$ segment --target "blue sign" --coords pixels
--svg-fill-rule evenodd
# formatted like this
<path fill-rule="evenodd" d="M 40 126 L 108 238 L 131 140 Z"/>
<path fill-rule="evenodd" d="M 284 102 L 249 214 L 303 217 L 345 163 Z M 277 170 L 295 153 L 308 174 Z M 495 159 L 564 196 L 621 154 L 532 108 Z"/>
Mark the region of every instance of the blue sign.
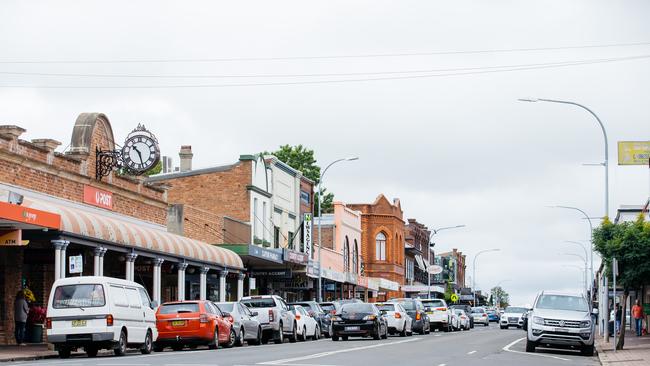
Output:
<path fill-rule="evenodd" d="M 267 249 L 254 245 L 249 245 L 248 251 L 248 255 L 263 259 L 281 264 L 283 263 L 283 256 L 282 252 Z"/>

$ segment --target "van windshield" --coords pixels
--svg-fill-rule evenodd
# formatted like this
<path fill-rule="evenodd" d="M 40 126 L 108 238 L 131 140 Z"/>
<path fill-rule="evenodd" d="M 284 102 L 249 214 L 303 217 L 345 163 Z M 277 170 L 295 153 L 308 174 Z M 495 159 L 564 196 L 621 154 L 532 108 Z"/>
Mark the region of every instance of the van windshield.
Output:
<path fill-rule="evenodd" d="M 58 286 L 54 292 L 53 303 L 53 307 L 57 309 L 89 307 L 100 307 L 106 305 L 103 286 L 100 284 L 78 284 L 74 285 L 70 285 Z"/>

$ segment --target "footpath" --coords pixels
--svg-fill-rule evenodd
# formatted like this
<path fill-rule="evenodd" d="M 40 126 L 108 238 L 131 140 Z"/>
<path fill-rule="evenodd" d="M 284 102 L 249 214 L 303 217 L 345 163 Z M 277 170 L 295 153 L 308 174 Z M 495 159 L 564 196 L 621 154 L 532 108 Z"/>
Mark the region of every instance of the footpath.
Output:
<path fill-rule="evenodd" d="M 603 366 L 633 366 L 650 365 L 650 336 L 637 337 L 633 331 L 628 330 L 625 335 L 625 341 L 624 350 L 613 351 L 614 345 L 612 336 L 609 343 L 605 343 L 601 336 L 596 338 L 596 348 L 600 361 Z"/>

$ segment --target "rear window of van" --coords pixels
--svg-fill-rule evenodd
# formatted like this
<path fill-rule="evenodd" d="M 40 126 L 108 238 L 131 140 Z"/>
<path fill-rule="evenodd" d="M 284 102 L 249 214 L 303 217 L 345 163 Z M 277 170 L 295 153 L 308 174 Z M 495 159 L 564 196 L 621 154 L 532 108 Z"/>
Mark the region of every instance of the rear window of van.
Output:
<path fill-rule="evenodd" d="M 105 300 L 104 289 L 101 284 L 77 284 L 73 285 L 68 285 L 58 286 L 55 290 L 53 298 L 53 307 L 57 309 L 72 308 L 98 307 L 105 306 L 106 302 Z"/>
<path fill-rule="evenodd" d="M 275 307 L 276 305 L 275 300 L 272 298 L 253 298 L 251 299 L 241 300 L 241 303 L 250 308 L 262 308 Z"/>
<path fill-rule="evenodd" d="M 170 304 L 164 304 L 160 307 L 159 314 L 167 314 L 188 313 L 199 313 L 199 303 L 172 303 Z"/>

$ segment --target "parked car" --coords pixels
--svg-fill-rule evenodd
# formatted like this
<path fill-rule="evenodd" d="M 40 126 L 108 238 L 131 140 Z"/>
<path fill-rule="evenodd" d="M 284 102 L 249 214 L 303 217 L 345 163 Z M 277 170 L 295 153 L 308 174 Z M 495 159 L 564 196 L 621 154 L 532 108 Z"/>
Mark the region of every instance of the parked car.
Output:
<path fill-rule="evenodd" d="M 470 315 L 473 319 L 475 324 L 477 323 L 482 324 L 485 326 L 489 326 L 489 321 L 487 313 L 484 307 L 473 307 Z"/>
<path fill-rule="evenodd" d="M 515 326 L 520 329 L 523 325 L 523 319 L 522 315 L 529 310 L 525 307 L 508 306 L 504 310 L 503 314 L 501 316 L 499 325 L 501 329 L 506 329 L 512 326 Z"/>
<path fill-rule="evenodd" d="M 452 311 L 451 310 L 451 315 L 449 323 L 449 325 L 451 329 L 451 331 L 456 331 L 461 330 L 460 327 L 460 320 L 456 313 Z"/>
<path fill-rule="evenodd" d="M 352 299 L 343 299 L 337 300 L 338 303 L 342 305 L 350 303 L 363 303 L 363 301 L 359 299 L 354 298 Z"/>
<path fill-rule="evenodd" d="M 458 319 L 459 323 L 459 329 L 462 330 L 469 330 L 470 328 L 470 317 L 466 314 L 464 310 L 456 308 L 457 309 L 453 309 L 453 313 L 455 314 Z"/>
<path fill-rule="evenodd" d="M 412 330 L 422 335 L 430 333 L 430 319 L 425 311 L 425 308 L 423 304 L 420 299 L 412 298 L 402 298 L 398 299 L 393 299 L 388 302 L 399 303 L 405 309 L 412 320 Z"/>
<path fill-rule="evenodd" d="M 304 341 L 310 338 L 314 340 L 319 340 L 321 333 L 319 324 L 313 316 L 309 314 L 305 308 L 300 305 L 289 305 L 290 310 L 292 311 L 295 317 L 297 326 L 297 333 L 300 340 Z"/>
<path fill-rule="evenodd" d="M 310 315 L 317 321 L 322 335 L 329 338 L 331 331 L 330 329 L 331 325 L 331 317 L 330 313 L 325 311 L 317 302 L 313 301 L 305 301 L 301 302 L 295 302 L 288 305 L 300 305 L 305 308 Z"/>
<path fill-rule="evenodd" d="M 389 334 L 398 334 L 403 337 L 408 335 L 412 335 L 412 320 L 405 309 L 398 303 L 377 303 L 376 306 L 381 312 L 385 312 Z"/>
<path fill-rule="evenodd" d="M 469 318 L 470 324 L 470 329 L 473 328 L 474 328 L 474 321 L 472 317 L 470 316 L 471 312 L 471 306 L 469 305 L 454 305 L 450 307 L 451 310 L 458 309 L 462 309 Z"/>
<path fill-rule="evenodd" d="M 488 320 L 491 322 L 499 322 L 500 316 L 495 309 L 488 309 L 487 312 L 488 316 Z"/>
<path fill-rule="evenodd" d="M 158 332 L 158 337 L 154 344 L 154 350 L 161 353 L 165 347 L 170 347 L 177 352 L 187 346 L 194 348 L 199 345 L 207 345 L 211 349 L 216 349 L 221 345 L 232 347 L 236 341 L 236 334 L 231 322 L 224 318 L 222 313 L 212 302 L 204 300 L 184 301 L 163 303 L 156 312 L 156 321 Z"/>
<path fill-rule="evenodd" d="M 435 330 L 439 330 L 447 332 L 451 330 L 452 326 L 451 325 L 452 312 L 448 307 L 445 300 L 441 299 L 425 299 L 421 301 L 425 307 L 426 312 L 429 318 L 430 324 L 431 329 Z"/>
<path fill-rule="evenodd" d="M 110 277 L 82 276 L 60 279 L 53 284 L 48 303 L 46 323 L 48 342 L 52 343 L 61 358 L 68 358 L 73 350 L 83 347 L 89 357 L 95 357 L 100 349 L 113 349 L 115 355 L 120 356 L 125 354 L 127 347 L 139 348 L 144 355 L 152 351 L 154 340 L 159 336 L 156 328 L 155 303 L 151 301 L 144 287 L 134 282 Z"/>
<path fill-rule="evenodd" d="M 319 304 L 324 311 L 330 314 L 330 316 L 335 314 L 339 312 L 341 309 L 341 305 L 339 302 L 333 301 L 331 302 L 323 302 L 319 303 Z"/>
<path fill-rule="evenodd" d="M 590 309 L 586 298 L 578 294 L 568 294 L 556 292 L 544 291 L 537 296 L 532 309 L 526 314 L 529 321 L 524 324 L 527 332 L 526 352 L 534 352 L 537 346 L 549 346 L 554 348 L 563 347 L 569 347 L 580 350 L 583 355 L 592 356 L 594 352 L 594 326 L 591 315 L 596 311 Z"/>
<path fill-rule="evenodd" d="M 272 338 L 276 344 L 280 344 L 284 342 L 284 337 L 287 336 L 292 343 L 297 342 L 297 327 L 295 317 L 285 301 L 280 297 L 276 295 L 263 295 L 259 296 L 250 296 L 244 297 L 239 301 L 251 310 L 258 313 L 257 317 L 260 323 L 263 333 L 262 342 L 265 343 Z"/>
<path fill-rule="evenodd" d="M 377 307 L 373 304 L 365 303 L 350 303 L 342 306 L 340 311 L 332 319 L 332 340 L 337 341 L 341 338 L 343 341 L 347 340 L 349 336 L 373 337 L 375 340 L 386 339 L 388 335 L 388 327 L 385 315 L 381 313 Z"/>
<path fill-rule="evenodd" d="M 236 339 L 235 344 L 238 346 L 242 346 L 244 342 L 246 342 L 251 345 L 257 345 L 261 344 L 262 336 L 262 330 L 261 325 L 257 317 L 257 312 L 252 311 L 242 304 L 238 302 L 221 302 L 219 303 L 214 303 L 222 313 L 223 317 L 231 323 L 236 333 Z"/>

